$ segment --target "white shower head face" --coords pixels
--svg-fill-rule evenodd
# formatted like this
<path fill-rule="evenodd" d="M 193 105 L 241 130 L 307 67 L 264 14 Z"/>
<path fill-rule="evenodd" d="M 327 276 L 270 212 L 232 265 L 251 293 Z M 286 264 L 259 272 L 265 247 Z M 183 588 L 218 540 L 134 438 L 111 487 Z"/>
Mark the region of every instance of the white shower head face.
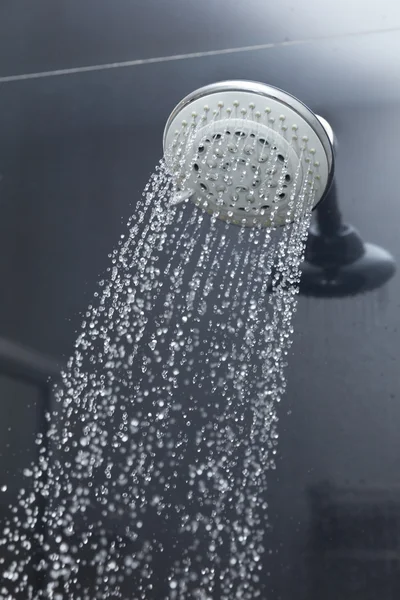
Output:
<path fill-rule="evenodd" d="M 292 96 L 265 85 L 246 82 L 227 82 L 204 87 L 183 100 L 170 115 L 164 134 L 164 147 L 166 162 L 180 193 L 211 214 L 235 224 L 246 226 L 261 226 L 282 225 L 294 218 L 296 199 L 306 190 L 314 207 L 319 202 L 330 182 L 333 170 L 333 154 L 328 135 L 316 116 Z"/>

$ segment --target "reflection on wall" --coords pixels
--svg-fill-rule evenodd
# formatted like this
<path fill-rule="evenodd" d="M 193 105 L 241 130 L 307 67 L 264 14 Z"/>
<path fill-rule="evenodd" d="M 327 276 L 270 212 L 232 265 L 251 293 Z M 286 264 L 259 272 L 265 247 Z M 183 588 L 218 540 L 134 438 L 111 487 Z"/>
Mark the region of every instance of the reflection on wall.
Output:
<path fill-rule="evenodd" d="M 310 521 L 310 529 L 308 559 L 308 570 L 309 598 L 313 600 L 392 600 L 400 598 L 400 487 L 393 488 L 360 486 L 340 488 L 328 483 L 323 483 L 309 489 Z"/>
<path fill-rule="evenodd" d="M 17 510 L 19 491 L 24 488 L 26 494 L 33 493 L 32 479 L 23 476 L 29 464 L 38 460 L 39 447 L 35 442 L 38 435 L 46 436 L 48 425 L 45 415 L 50 411 L 50 395 L 52 382 L 58 378 L 60 368 L 56 361 L 33 350 L 6 339 L 0 337 L 0 531 L 3 532 L 6 520 L 10 515 L 12 505 L 13 519 L 20 517 Z M 43 548 L 38 547 L 33 534 L 38 532 L 28 529 L 24 551 L 27 555 L 32 554 L 34 558 L 31 565 L 26 570 L 25 575 L 37 591 L 42 588 L 43 580 L 40 570 L 36 569 L 43 555 Z M 0 599 L 6 598 L 2 584 L 6 579 L 4 574 L 15 561 L 15 548 L 10 546 L 0 545 Z M 46 501 L 44 498 L 32 504 L 32 509 L 39 517 L 43 514 Z M 26 600 L 25 596 L 14 594 L 12 600 Z M 41 446 L 46 451 L 46 442 Z"/>

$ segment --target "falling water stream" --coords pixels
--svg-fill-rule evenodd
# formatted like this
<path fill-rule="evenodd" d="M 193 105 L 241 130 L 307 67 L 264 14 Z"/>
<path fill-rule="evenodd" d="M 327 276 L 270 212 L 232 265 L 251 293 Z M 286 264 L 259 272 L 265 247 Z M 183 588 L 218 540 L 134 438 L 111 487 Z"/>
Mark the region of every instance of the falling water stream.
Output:
<path fill-rule="evenodd" d="M 156 168 L 111 259 L 108 279 L 102 281 L 84 317 L 74 352 L 55 389 L 53 411 L 47 416 L 48 432 L 38 436 L 39 460 L 25 470 L 26 489 L 21 489 L 0 539 L 11 555 L 3 559 L 0 598 L 68 600 L 117 599 L 225 600 L 267 597 L 261 583 L 267 532 L 268 508 L 266 497 L 269 470 L 274 469 L 278 434 L 278 405 L 286 389 L 285 369 L 292 336 L 300 272 L 313 201 L 313 179 L 310 173 L 291 197 L 287 221 L 282 227 L 266 226 L 242 227 L 218 220 L 218 214 L 208 215 L 189 201 L 177 206 L 171 204 L 177 188 L 163 159 Z M 226 161 L 228 150 L 217 137 L 202 160 Z M 277 148 L 259 161 L 273 175 L 277 170 Z M 250 165 L 232 161 L 228 169 L 248 169 Z M 287 172 L 284 163 L 279 172 L 281 184 Z M 272 195 L 283 191 L 271 183 Z M 235 144 L 254 143 L 239 137 Z"/>

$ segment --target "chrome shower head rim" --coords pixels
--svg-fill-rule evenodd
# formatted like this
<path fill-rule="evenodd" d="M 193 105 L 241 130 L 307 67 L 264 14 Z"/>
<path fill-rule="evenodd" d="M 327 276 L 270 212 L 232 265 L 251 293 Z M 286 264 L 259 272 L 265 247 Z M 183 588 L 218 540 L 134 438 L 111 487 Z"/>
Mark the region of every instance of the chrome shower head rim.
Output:
<path fill-rule="evenodd" d="M 328 191 L 333 179 L 334 169 L 334 139 L 332 129 L 325 119 L 317 116 L 302 102 L 290 94 L 278 88 L 266 84 L 250 81 L 243 81 L 231 80 L 208 85 L 194 91 L 179 102 L 172 112 L 167 121 L 164 131 L 164 150 L 166 151 L 172 135 L 172 127 L 177 125 L 179 118 L 190 115 L 190 109 L 195 111 L 191 114 L 195 114 L 202 100 L 209 101 L 219 95 L 223 98 L 228 96 L 232 98 L 232 94 L 240 94 L 249 101 L 249 96 L 253 96 L 256 101 L 262 99 L 269 100 L 272 105 L 279 106 L 283 111 L 287 110 L 289 115 L 294 118 L 297 116 L 312 138 L 318 142 L 320 150 L 318 156 L 322 156 L 324 175 L 321 182 L 320 189 L 313 208 L 315 208 Z M 223 106 L 224 102 L 219 102 L 217 106 Z"/>

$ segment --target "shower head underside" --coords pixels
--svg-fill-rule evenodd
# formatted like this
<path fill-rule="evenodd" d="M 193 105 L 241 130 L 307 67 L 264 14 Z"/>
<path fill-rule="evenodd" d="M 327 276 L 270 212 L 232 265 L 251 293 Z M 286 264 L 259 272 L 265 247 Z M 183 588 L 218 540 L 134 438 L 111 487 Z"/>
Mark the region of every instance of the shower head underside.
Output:
<path fill-rule="evenodd" d="M 269 226 L 282 225 L 295 219 L 297 198 L 314 208 L 329 188 L 333 175 L 333 136 L 329 125 L 294 97 L 276 88 L 259 83 L 242 81 L 229 81 L 206 86 L 192 93 L 180 102 L 169 117 L 164 132 L 164 151 L 166 163 L 177 189 L 176 202 L 189 198 L 198 206 L 221 219 L 243 226 Z"/>

